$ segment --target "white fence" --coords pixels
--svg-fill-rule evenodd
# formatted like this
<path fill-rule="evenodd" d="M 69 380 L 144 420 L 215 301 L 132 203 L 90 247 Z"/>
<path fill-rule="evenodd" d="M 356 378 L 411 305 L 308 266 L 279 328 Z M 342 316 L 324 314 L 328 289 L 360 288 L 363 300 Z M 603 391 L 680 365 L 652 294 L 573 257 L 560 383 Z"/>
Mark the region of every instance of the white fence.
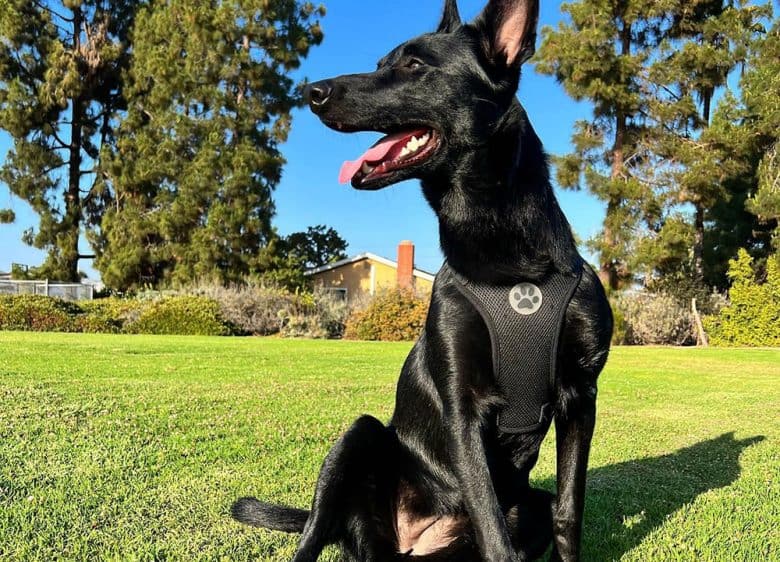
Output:
<path fill-rule="evenodd" d="M 0 295 L 33 294 L 59 298 L 71 301 L 88 300 L 93 300 L 94 289 L 92 285 L 69 283 L 55 283 L 37 280 L 33 281 L 19 280 L 0 280 Z"/>

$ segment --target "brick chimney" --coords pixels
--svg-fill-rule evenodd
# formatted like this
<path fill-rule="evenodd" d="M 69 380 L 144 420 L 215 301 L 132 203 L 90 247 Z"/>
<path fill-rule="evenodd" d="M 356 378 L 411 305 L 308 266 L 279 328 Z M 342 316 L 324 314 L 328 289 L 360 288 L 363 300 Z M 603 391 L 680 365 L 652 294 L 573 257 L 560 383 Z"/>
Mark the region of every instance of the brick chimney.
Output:
<path fill-rule="evenodd" d="M 414 267 L 414 244 L 410 241 L 402 241 L 398 247 L 398 254 L 397 263 L 398 261 L 397 273 L 398 287 L 402 289 L 414 289 L 414 283 L 413 271 Z"/>

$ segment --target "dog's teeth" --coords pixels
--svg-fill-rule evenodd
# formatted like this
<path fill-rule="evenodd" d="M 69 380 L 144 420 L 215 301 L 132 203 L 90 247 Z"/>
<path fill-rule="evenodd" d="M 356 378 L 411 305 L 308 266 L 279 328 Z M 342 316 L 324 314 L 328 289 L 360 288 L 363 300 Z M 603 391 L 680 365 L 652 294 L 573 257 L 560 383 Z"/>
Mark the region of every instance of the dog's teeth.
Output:
<path fill-rule="evenodd" d="M 367 162 L 363 162 L 362 168 L 361 169 L 364 174 L 369 174 L 374 171 L 375 168 L 368 165 Z"/>
<path fill-rule="evenodd" d="M 430 135 L 431 134 L 427 133 L 419 138 L 412 136 L 403 149 L 400 154 L 400 157 L 405 157 L 416 152 L 421 148 L 426 145 L 430 139 Z"/>

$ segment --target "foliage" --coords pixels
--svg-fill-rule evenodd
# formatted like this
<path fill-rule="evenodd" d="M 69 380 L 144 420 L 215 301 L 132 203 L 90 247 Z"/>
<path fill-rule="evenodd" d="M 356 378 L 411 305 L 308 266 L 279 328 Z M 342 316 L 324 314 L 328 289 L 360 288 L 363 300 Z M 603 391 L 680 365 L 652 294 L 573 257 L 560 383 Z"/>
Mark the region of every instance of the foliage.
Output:
<path fill-rule="evenodd" d="M 726 88 L 732 71 L 746 62 L 750 46 L 762 32 L 761 21 L 772 13 L 770 6 L 756 6 L 745 1 L 696 0 L 672 2 L 667 16 L 668 22 L 662 29 L 658 52 L 648 70 L 648 94 L 647 116 L 650 129 L 644 140 L 643 150 L 652 156 L 642 165 L 642 174 L 660 205 L 661 213 L 648 220 L 648 245 L 662 246 L 659 251 L 673 254 L 679 269 L 689 268 L 698 283 L 703 283 L 706 275 L 705 251 L 707 223 L 711 224 L 709 237 L 719 237 L 718 229 L 733 230 L 735 223 L 713 223 L 712 210 L 720 203 L 737 195 L 732 204 L 740 204 L 738 195 L 729 192 L 740 185 L 729 185 L 729 179 L 749 174 L 749 165 L 737 156 L 738 144 L 733 141 L 742 133 L 733 121 L 733 96 L 725 95 L 716 114 L 714 106 L 718 93 Z M 664 234 L 666 222 L 686 215 L 691 234 L 687 246 L 671 247 Z M 658 272 L 660 264 L 649 254 L 644 257 L 646 271 Z M 750 216 L 732 214 L 732 219 L 750 222 Z"/>
<path fill-rule="evenodd" d="M 66 281 L 79 281 L 78 262 L 83 256 L 79 250 L 80 235 L 85 227 L 98 221 L 105 207 L 105 185 L 102 174 L 95 172 L 101 166 L 101 154 L 114 140 L 114 129 L 119 111 L 125 107 L 121 75 L 129 60 L 129 34 L 137 1 L 127 0 L 108 2 L 93 0 L 74 2 L 31 2 L 27 0 L 5 0 L 0 11 L 0 127 L 12 137 L 13 145 L 0 171 L 0 182 L 6 183 L 12 193 L 26 202 L 39 217 L 38 230 L 27 230 L 23 238 L 24 242 L 48 253 L 39 277 Z M 14 218 L 11 214 L 4 214 L 1 223 Z"/>
<path fill-rule="evenodd" d="M 319 288 L 313 293 L 302 293 L 296 301 L 295 306 L 280 313 L 283 323 L 281 335 L 285 337 L 338 338 L 344 336 L 345 326 L 349 313 L 349 308 L 346 301 L 333 294 Z"/>
<path fill-rule="evenodd" d="M 646 196 L 645 186 L 634 177 L 631 170 L 637 164 L 637 147 L 645 129 L 644 111 L 647 101 L 643 96 L 641 78 L 646 70 L 653 45 L 653 19 L 657 16 L 655 4 L 637 1 L 582 0 L 563 4 L 561 8 L 570 17 L 568 22 L 560 23 L 557 29 L 546 27 L 543 31 L 543 42 L 536 58 L 538 71 L 555 77 L 575 100 L 589 100 L 594 107 L 591 120 L 577 122 L 572 137 L 573 153 L 554 159 L 558 183 L 564 188 L 577 189 L 584 184 L 591 193 L 606 203 L 607 209 L 603 231 L 590 242 L 600 256 L 602 280 L 612 289 L 617 289 L 622 279 L 629 278 L 628 262 L 632 254 L 631 242 L 636 224 L 642 213 L 641 205 L 654 205 L 653 199 Z"/>
<path fill-rule="evenodd" d="M 21 264 L 13 263 L 11 269 L 11 278 L 14 280 L 31 280 L 38 279 L 35 269 Z"/>
<path fill-rule="evenodd" d="M 294 313 L 287 316 L 281 331 L 282 336 L 290 338 L 307 338 L 318 339 L 327 338 L 328 334 L 321 324 L 321 320 L 317 314 L 298 314 Z"/>
<path fill-rule="evenodd" d="M 137 12 L 133 38 L 133 64 L 125 75 L 128 111 L 119 128 L 118 141 L 106 156 L 105 174 L 112 191 L 112 204 L 103 215 L 100 227 L 90 239 L 99 252 L 95 265 L 109 287 L 125 289 L 170 283 L 185 284 L 205 277 L 220 282 L 237 282 L 249 274 L 265 272 L 273 255 L 267 248 L 275 236 L 271 223 L 274 212 L 272 193 L 280 180 L 284 159 L 278 148 L 288 137 L 292 111 L 302 100 L 291 74 L 322 36 L 318 19 L 325 9 L 292 0 L 232 0 L 214 4 L 190 0 L 147 3 Z"/>
<path fill-rule="evenodd" d="M 613 329 L 611 343 L 613 345 L 624 345 L 627 341 L 627 324 L 623 313 L 620 307 L 610 298 L 613 317 Z"/>
<path fill-rule="evenodd" d="M 131 324 L 139 318 L 145 304 L 138 300 L 110 297 L 88 301 L 83 301 L 78 304 L 83 314 L 75 318 L 75 324 L 81 332 L 90 333 L 122 333 L 126 324 Z"/>
<path fill-rule="evenodd" d="M 624 343 L 631 345 L 688 345 L 695 342 L 693 323 L 689 308 L 672 296 L 662 293 L 638 292 L 640 293 L 625 293 L 617 299 L 617 307 L 622 314 L 625 327 Z"/>
<path fill-rule="evenodd" d="M 180 290 L 184 294 L 190 293 L 210 298 L 219 304 L 221 316 L 239 333 L 247 335 L 270 335 L 278 333 L 283 328 L 285 312 L 296 307 L 297 296 L 287 290 L 271 286 L 253 284 L 247 285 L 231 285 L 226 287 L 218 284 L 202 284 Z"/>
<path fill-rule="evenodd" d="M 751 65 L 745 74 L 741 84 L 747 124 L 755 142 L 752 146 L 754 158 L 760 161 L 751 198 L 748 203 L 748 210 L 756 215 L 760 221 L 774 231 L 774 246 L 777 258 L 780 262 L 780 20 L 775 20 L 774 27 L 762 42 L 758 44 L 753 54 Z"/>
<path fill-rule="evenodd" d="M 765 251 L 766 231 L 744 208 L 745 202 L 756 193 L 754 178 L 760 157 L 756 158 L 756 135 L 747 124 L 764 119 L 763 135 L 776 138 L 778 88 L 773 86 L 777 76 L 778 42 L 770 36 L 762 41 L 763 23 L 771 14 L 771 7 L 745 1 L 706 0 L 657 2 L 604 0 L 581 0 L 561 5 L 570 18 L 555 29 L 545 27 L 543 44 L 536 58 L 538 71 L 554 76 L 574 99 L 592 102 L 593 118 L 577 123 L 572 137 L 573 153 L 554 158 L 559 185 L 576 190 L 583 186 L 607 205 L 603 231 L 588 243 L 599 255 L 602 280 L 614 290 L 641 276 L 648 278 L 693 272 L 698 284 L 725 287 L 724 262 L 740 247 L 749 245 L 756 256 Z M 731 94 L 721 95 L 734 71 L 747 63 L 756 69 L 746 72 L 742 87 L 752 111 L 742 111 Z M 754 200 L 775 227 L 772 197 L 759 196 Z"/>
<path fill-rule="evenodd" d="M 286 337 L 342 338 L 349 310 L 345 301 L 326 291 L 292 293 L 284 289 L 257 285 L 237 285 L 226 287 L 215 284 L 202 284 L 197 286 L 163 292 L 151 291 L 140 293 L 134 298 L 119 298 L 113 297 L 73 303 L 42 296 L 23 295 L 3 296 L 3 303 L 0 307 L 0 330 L 66 331 L 94 333 L 169 334 L 192 335 L 267 335 L 280 334 Z"/>
<path fill-rule="evenodd" d="M 61 300 L 37 295 L 0 295 L 0 330 L 39 331 L 66 332 L 76 331 L 78 327 L 74 323 L 74 317 L 81 312 L 77 305 Z"/>
<path fill-rule="evenodd" d="M 651 279 L 646 284 L 645 290 L 650 293 L 667 295 L 674 298 L 681 306 L 690 307 L 693 299 L 696 299 L 697 310 L 704 315 L 717 313 L 724 305 L 724 297 L 720 293 L 714 292 L 705 284 L 698 280 L 691 270 L 692 264 L 688 263 L 676 271 L 670 271 L 666 275 Z"/>
<path fill-rule="evenodd" d="M 204 335 L 223 336 L 231 334 L 231 329 L 221 316 L 219 305 L 216 301 L 205 297 L 195 296 L 174 296 L 153 301 L 144 307 L 138 319 L 125 325 L 125 332 L 133 334 L 171 335 Z"/>
<path fill-rule="evenodd" d="M 319 319 L 319 325 L 325 332 L 329 338 L 340 338 L 344 336 L 347 321 L 350 311 L 347 301 L 334 293 L 325 290 L 321 288 L 316 288 L 313 294 L 314 300 L 314 309 Z"/>
<path fill-rule="evenodd" d="M 352 339 L 374 341 L 410 341 L 416 339 L 420 334 L 424 326 L 429 303 L 427 299 L 420 298 L 411 291 L 397 290 L 379 292 L 364 309 L 355 311 L 349 316 L 346 323 L 345 338 Z"/>
<path fill-rule="evenodd" d="M 282 254 L 294 257 L 299 264 L 301 269 L 305 270 L 320 267 L 347 257 L 346 253 L 347 243 L 334 229 L 321 225 L 310 227 L 304 232 L 297 232 L 289 235 L 284 238 L 281 245 Z"/>
<path fill-rule="evenodd" d="M 0 295 L 0 330 L 49 331 L 98 333 L 121 333 L 126 323 L 134 322 L 139 316 L 144 304 L 138 301 L 113 298 L 90 301 L 83 301 L 76 303 L 40 295 Z"/>
<path fill-rule="evenodd" d="M 729 304 L 721 310 L 718 315 L 705 318 L 705 327 L 713 345 L 730 346 L 780 346 L 780 265 L 773 259 L 767 263 L 765 281 L 759 282 L 753 269 L 753 258 L 744 250 L 740 250 L 738 257 L 730 261 L 729 274 L 732 284 L 729 294 Z"/>

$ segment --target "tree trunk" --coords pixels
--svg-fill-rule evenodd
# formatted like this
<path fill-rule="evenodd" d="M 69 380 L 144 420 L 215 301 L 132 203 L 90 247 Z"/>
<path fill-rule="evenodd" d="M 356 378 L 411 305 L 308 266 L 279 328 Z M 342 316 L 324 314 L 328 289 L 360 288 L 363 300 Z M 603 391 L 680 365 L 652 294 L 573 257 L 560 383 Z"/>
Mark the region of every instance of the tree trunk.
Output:
<path fill-rule="evenodd" d="M 621 179 L 624 169 L 625 144 L 628 120 L 624 111 L 618 110 L 615 123 L 616 129 L 614 145 L 612 151 L 612 162 L 611 179 L 615 181 Z M 602 259 L 599 276 L 603 284 L 612 290 L 618 290 L 620 283 L 618 265 L 614 259 L 606 260 Z M 609 223 L 609 218 L 615 214 L 621 203 L 620 198 L 612 195 L 608 201 L 607 212 L 607 219 L 604 230 L 605 245 L 609 248 L 614 250 L 619 242 Z M 623 28 L 620 33 L 621 45 L 621 56 L 630 56 L 631 42 L 631 25 L 624 22 Z"/>
<path fill-rule="evenodd" d="M 696 203 L 695 208 L 694 229 L 695 227 L 694 238 L 693 258 L 694 262 L 694 275 L 698 283 L 703 283 L 704 277 L 704 222 L 705 210 L 701 203 Z"/>
<path fill-rule="evenodd" d="M 78 264 L 79 260 L 79 244 L 81 221 L 81 202 L 80 185 L 82 156 L 81 151 L 84 109 L 84 101 L 80 95 L 71 99 L 72 110 L 67 192 L 65 198 L 65 215 L 63 219 L 63 228 L 67 235 L 67 245 L 61 249 L 63 256 L 63 264 L 68 278 L 64 281 L 79 282 Z M 73 53 L 78 56 L 81 44 L 81 31 L 83 15 L 80 7 L 73 8 Z"/>
<path fill-rule="evenodd" d="M 704 249 L 705 219 L 705 203 L 699 199 L 695 204 L 694 231 L 693 264 L 696 283 L 703 284 L 704 280 Z M 709 127 L 710 120 L 711 104 L 713 94 L 712 90 L 706 90 L 702 92 L 703 110 L 702 117 L 703 127 L 703 131 Z"/>

